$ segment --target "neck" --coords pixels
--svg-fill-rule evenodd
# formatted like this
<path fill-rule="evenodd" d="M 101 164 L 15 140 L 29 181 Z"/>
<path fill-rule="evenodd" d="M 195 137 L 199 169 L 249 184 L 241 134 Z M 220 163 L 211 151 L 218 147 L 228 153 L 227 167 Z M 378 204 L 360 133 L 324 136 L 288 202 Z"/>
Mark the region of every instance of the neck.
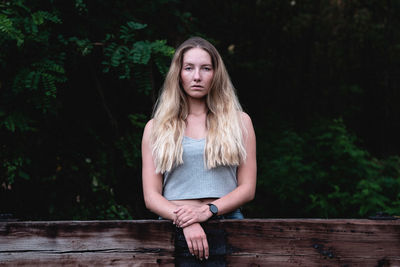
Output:
<path fill-rule="evenodd" d="M 189 109 L 189 114 L 194 115 L 202 115 L 206 113 L 207 113 L 208 109 L 206 105 L 206 101 L 205 98 L 199 99 L 190 98 L 188 99 Z"/>

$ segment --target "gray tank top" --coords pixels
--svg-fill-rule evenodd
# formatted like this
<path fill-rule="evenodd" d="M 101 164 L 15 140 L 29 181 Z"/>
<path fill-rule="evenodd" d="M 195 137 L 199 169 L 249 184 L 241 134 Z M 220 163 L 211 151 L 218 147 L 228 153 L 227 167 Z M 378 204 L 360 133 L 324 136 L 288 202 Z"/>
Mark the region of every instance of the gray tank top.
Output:
<path fill-rule="evenodd" d="M 205 139 L 193 139 L 185 136 L 182 143 L 183 149 L 183 161 L 184 163 L 174 168 L 169 172 L 164 172 L 163 191 L 163 196 L 169 200 L 195 199 L 206 198 L 219 198 L 233 191 L 237 186 L 237 177 L 236 179 L 237 166 L 219 166 L 215 168 L 209 169 L 206 168 L 204 162 L 204 153 Z"/>

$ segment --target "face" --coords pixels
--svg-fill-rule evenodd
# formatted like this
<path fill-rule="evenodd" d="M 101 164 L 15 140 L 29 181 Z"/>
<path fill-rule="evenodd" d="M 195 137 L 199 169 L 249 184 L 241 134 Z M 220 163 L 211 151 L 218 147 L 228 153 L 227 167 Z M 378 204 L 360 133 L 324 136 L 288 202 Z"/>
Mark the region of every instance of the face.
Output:
<path fill-rule="evenodd" d="M 203 98 L 209 93 L 214 73 L 211 57 L 208 52 L 200 48 L 193 48 L 187 51 L 186 51 L 183 57 L 182 68 L 180 74 L 181 84 L 188 97 L 197 98 Z"/>

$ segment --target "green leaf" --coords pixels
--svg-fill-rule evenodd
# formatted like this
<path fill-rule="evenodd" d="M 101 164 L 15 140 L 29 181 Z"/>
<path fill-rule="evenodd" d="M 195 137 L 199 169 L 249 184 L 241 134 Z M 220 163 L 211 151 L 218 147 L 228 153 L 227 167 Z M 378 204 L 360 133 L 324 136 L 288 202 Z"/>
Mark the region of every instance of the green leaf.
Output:
<path fill-rule="evenodd" d="M 25 172 L 20 170 L 18 173 L 18 175 L 22 178 L 26 180 L 29 180 L 30 178 L 29 174 L 28 174 Z"/>

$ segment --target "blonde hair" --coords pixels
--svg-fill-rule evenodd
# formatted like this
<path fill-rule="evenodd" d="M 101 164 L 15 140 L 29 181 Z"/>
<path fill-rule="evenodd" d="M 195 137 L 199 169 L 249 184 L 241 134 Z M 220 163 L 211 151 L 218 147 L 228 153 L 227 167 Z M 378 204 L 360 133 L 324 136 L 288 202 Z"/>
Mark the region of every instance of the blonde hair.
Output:
<path fill-rule="evenodd" d="M 185 52 L 193 48 L 200 48 L 208 52 L 211 56 L 214 74 L 209 93 L 206 99 L 206 103 L 208 110 L 206 122 L 207 132 L 206 142 L 204 155 L 206 167 L 210 169 L 222 165 L 239 165 L 246 157 L 246 151 L 244 145 L 244 128 L 242 124 L 241 113 L 242 109 L 237 98 L 235 91 L 221 57 L 215 47 L 207 41 L 198 37 L 194 37 L 187 40 L 178 47 L 174 55 L 170 68 L 168 72 L 159 98 L 156 103 L 153 115 L 153 129 L 151 135 L 152 152 L 157 173 L 163 173 L 170 170 L 174 167 L 183 163 L 182 157 L 183 153 L 182 142 L 186 125 L 185 121 L 189 112 L 187 97 L 180 83 L 180 74 L 182 66 L 183 57 Z"/>

